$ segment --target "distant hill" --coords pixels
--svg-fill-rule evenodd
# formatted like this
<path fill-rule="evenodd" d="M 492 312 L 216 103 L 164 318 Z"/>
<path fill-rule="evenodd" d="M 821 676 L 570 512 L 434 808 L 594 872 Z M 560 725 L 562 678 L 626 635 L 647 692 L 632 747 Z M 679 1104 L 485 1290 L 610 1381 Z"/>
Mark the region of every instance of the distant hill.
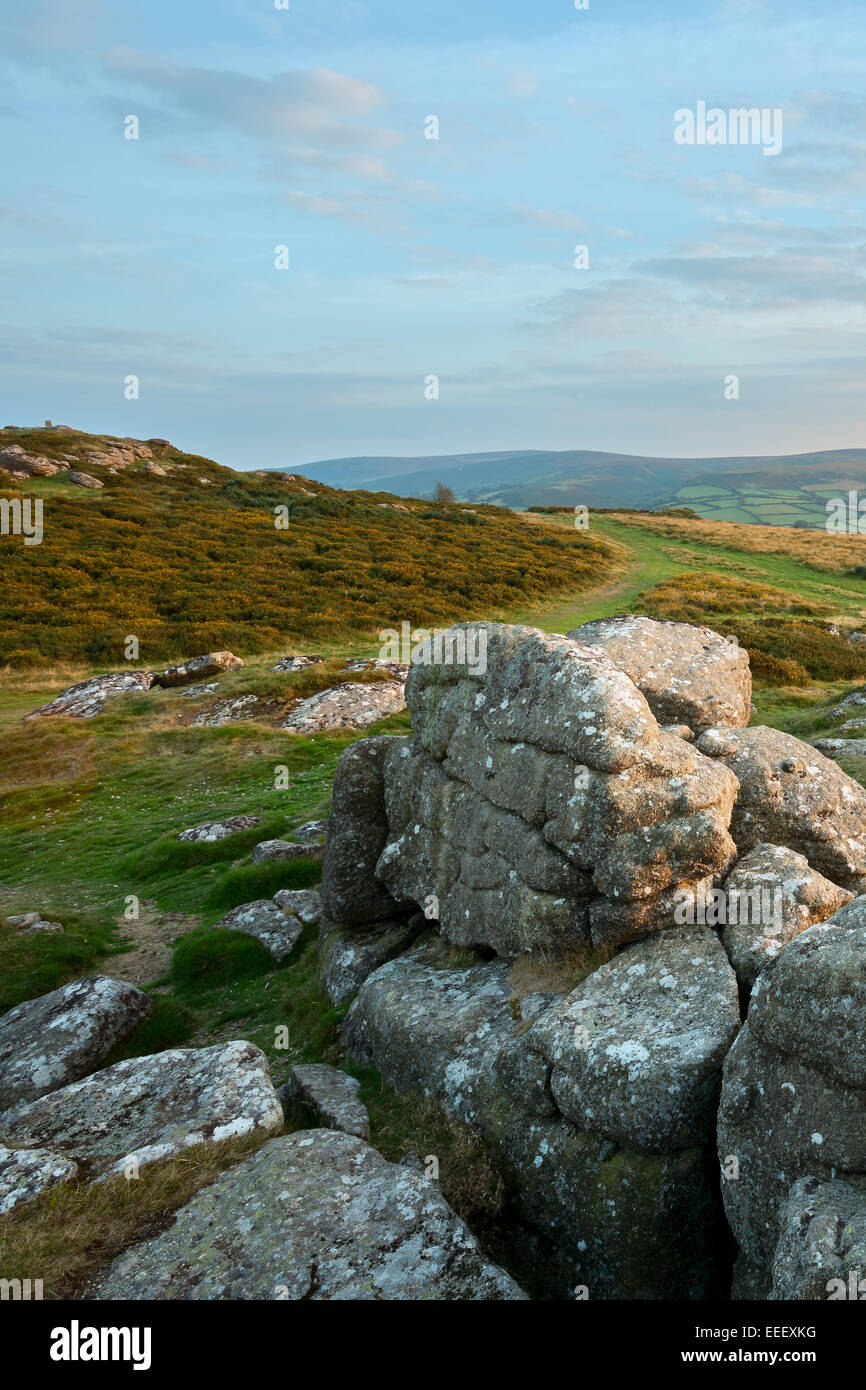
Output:
<path fill-rule="evenodd" d="M 437 480 L 444 482 L 462 501 L 491 503 L 519 510 L 541 505 L 661 508 L 686 505 L 707 519 L 785 525 L 823 526 L 826 519 L 825 499 L 849 488 L 866 488 L 866 448 L 774 456 L 661 458 L 591 451 L 510 451 L 444 456 L 343 458 L 312 463 L 297 470 L 306 476 L 344 489 L 385 487 L 405 497 L 431 497 Z"/>

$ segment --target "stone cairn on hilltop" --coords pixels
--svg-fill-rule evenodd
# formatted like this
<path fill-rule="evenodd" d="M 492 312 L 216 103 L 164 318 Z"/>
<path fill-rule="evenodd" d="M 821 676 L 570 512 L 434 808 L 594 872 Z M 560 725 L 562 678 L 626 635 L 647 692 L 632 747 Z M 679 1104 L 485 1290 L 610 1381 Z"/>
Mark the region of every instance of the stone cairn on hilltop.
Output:
<path fill-rule="evenodd" d="M 496 1152 L 528 1248 L 548 1261 L 553 1289 L 595 1298 L 699 1298 L 728 1296 L 731 1278 L 722 1211 L 739 1245 L 733 1296 L 817 1297 L 816 1267 L 829 1279 L 850 1262 L 866 1210 L 866 900 L 850 901 L 866 887 L 866 791 L 809 745 L 776 730 L 749 727 L 751 684 L 747 653 L 707 628 L 629 616 L 592 622 L 564 637 L 516 626 L 471 623 L 452 630 L 443 650 L 476 653 L 471 665 L 425 649 L 408 674 L 409 736 L 367 738 L 345 750 L 337 770 L 322 882 L 320 976 L 335 1003 L 354 997 L 343 1029 L 346 1049 L 396 1087 L 431 1094 L 447 1114 L 479 1131 Z M 548 971 L 527 994 L 514 961 L 575 963 L 570 985 Z"/>

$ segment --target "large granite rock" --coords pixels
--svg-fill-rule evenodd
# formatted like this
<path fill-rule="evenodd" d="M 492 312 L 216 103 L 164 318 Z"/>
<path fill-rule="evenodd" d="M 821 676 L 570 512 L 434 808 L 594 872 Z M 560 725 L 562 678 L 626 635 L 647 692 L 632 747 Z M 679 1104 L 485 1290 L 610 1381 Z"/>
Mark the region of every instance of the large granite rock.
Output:
<path fill-rule="evenodd" d="M 148 996 L 132 984 L 103 976 L 78 979 L 42 996 L 17 1006 L 0 1018 L 0 1113 L 21 1101 L 30 1101 L 75 1081 L 99 1067 L 112 1050 L 151 1012 L 152 1002 Z"/>
<path fill-rule="evenodd" d="M 386 755 L 394 740 L 386 735 L 358 741 L 345 750 L 340 758 L 334 780 L 331 812 L 321 882 L 321 903 L 324 916 L 334 922 L 349 925 L 383 920 L 398 915 L 400 908 L 386 888 L 375 876 L 376 863 L 386 843 L 388 827 L 384 796 L 383 766 Z"/>
<path fill-rule="evenodd" d="M 743 991 L 749 992 L 763 967 L 774 959 L 785 944 L 810 926 L 824 921 L 851 900 L 852 894 L 813 870 L 804 856 L 780 845 L 760 844 L 741 858 L 724 881 L 726 917 L 723 935 L 724 945 Z"/>
<path fill-rule="evenodd" d="M 91 1295 L 97 1299 L 336 1300 L 458 1300 L 521 1299 L 525 1297 L 509 1275 L 483 1257 L 472 1234 L 446 1203 L 434 1183 L 406 1167 L 389 1163 L 361 1139 L 338 1131 L 305 1130 L 273 1140 L 204 1190 L 181 1210 L 170 1230 L 124 1253 L 116 1260 Z"/>
<path fill-rule="evenodd" d="M 819 1301 L 866 1300 L 866 1190 L 857 1191 L 839 1179 L 822 1182 L 807 1176 L 794 1184 L 780 1215 L 780 1235 L 773 1261 L 773 1283 L 770 1299 L 785 1301 Z"/>
<path fill-rule="evenodd" d="M 747 726 L 750 717 L 751 681 L 748 653 L 733 639 L 726 638 L 706 627 L 633 615 L 619 615 L 590 622 L 571 631 L 568 636 L 586 646 L 602 648 L 615 666 L 626 672 L 645 697 L 655 717 L 663 724 L 683 724 L 696 732 L 714 726 Z"/>
<path fill-rule="evenodd" d="M 790 941 L 758 977 L 752 994 L 747 1021 L 725 1061 L 718 1127 L 718 1152 L 723 1174 L 723 1195 L 729 1223 L 740 1247 L 734 1294 L 740 1297 L 767 1297 L 772 1282 L 771 1265 L 780 1233 L 781 1212 L 793 1183 L 806 1176 L 825 1181 L 840 1177 L 859 1190 L 866 1185 L 866 997 L 866 898 L 856 899 L 823 924 L 813 926 Z"/>
<path fill-rule="evenodd" d="M 452 665 L 412 664 L 406 687 L 415 736 L 393 741 L 383 762 L 388 838 L 374 873 L 397 900 L 432 908 L 448 941 L 490 948 L 507 957 L 532 949 L 559 949 L 592 936 L 594 943 L 626 943 L 672 924 L 674 891 L 725 871 L 736 851 L 727 830 L 737 779 L 678 737 L 662 732 L 637 687 L 598 650 L 533 629 L 469 623 L 451 631 L 474 633 L 472 647 L 486 636 L 485 671 Z"/>
<path fill-rule="evenodd" d="M 805 856 L 812 868 L 840 886 L 857 893 L 866 889 L 866 790 L 813 747 L 786 733 L 765 726 L 742 729 L 715 729 L 704 732 L 696 745 L 702 753 L 721 759 L 738 778 L 739 788 L 730 823 L 731 833 L 741 855 L 764 842 L 784 846 Z"/>
<path fill-rule="evenodd" d="M 562 1297 L 577 1284 L 586 1285 L 591 1298 L 706 1298 L 720 1276 L 713 1233 L 718 1216 L 706 1138 L 712 1133 L 723 1055 L 738 1022 L 735 979 L 717 939 L 707 930 L 673 931 L 625 950 L 599 983 L 593 974 L 570 994 L 535 993 L 518 1000 L 512 993 L 508 963 L 503 959 L 460 967 L 443 961 L 439 942 L 422 942 L 368 976 L 348 1014 L 342 1035 L 348 1052 L 364 1065 L 375 1065 L 389 1085 L 434 1097 L 447 1115 L 481 1133 L 496 1153 L 516 1210 L 552 1251 L 560 1267 Z"/>
<path fill-rule="evenodd" d="M 121 694 L 140 693 L 149 690 L 154 682 L 153 672 L 131 671 L 97 676 L 69 687 L 51 701 L 25 716 L 26 720 L 51 716 L 58 716 L 70 718 L 91 718 L 103 714 L 107 699 Z"/>
<path fill-rule="evenodd" d="M 283 1127 L 283 1111 L 270 1079 L 265 1055 L 249 1042 L 237 1041 L 202 1049 L 175 1049 L 122 1061 L 94 1075 L 35 1100 L 17 1105 L 0 1116 L 0 1141 L 13 1146 L 45 1147 L 77 1161 L 92 1178 L 170 1159 L 193 1145 L 244 1136 L 253 1132 L 274 1133 Z"/>
<path fill-rule="evenodd" d="M 43 1149 L 10 1149 L 0 1145 L 0 1216 L 5 1215 L 17 1207 L 34 1200 L 48 1190 L 76 1179 L 79 1174 L 78 1164 L 59 1154 Z"/>

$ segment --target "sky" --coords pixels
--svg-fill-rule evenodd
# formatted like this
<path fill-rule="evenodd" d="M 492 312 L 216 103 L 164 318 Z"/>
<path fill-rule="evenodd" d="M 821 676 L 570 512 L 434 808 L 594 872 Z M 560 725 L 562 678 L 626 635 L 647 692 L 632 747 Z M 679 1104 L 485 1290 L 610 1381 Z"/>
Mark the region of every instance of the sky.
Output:
<path fill-rule="evenodd" d="M 590 449 L 677 456 L 777 453 L 866 446 L 866 6 L 859 0 L 592 0 L 580 11 L 568 0 L 287 0 L 146 0 L 0 0 L 0 424 L 56 423 L 135 438 L 159 437 L 237 468 L 298 466 L 330 457 L 535 449 Z M 780 110 L 782 150 L 767 156 L 759 144 L 677 144 L 675 112 L 708 107 Z"/>

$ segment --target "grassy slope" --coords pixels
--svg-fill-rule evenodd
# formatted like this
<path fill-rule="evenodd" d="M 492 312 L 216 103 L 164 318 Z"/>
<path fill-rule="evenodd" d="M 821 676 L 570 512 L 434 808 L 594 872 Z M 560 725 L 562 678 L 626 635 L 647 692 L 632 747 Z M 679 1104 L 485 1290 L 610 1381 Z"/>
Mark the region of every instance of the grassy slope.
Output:
<path fill-rule="evenodd" d="M 326 812 L 334 766 L 347 737 L 290 737 L 262 724 L 236 724 L 220 729 L 182 727 L 176 719 L 194 703 L 165 691 L 118 700 L 99 720 L 20 724 L 19 717 L 83 672 L 71 669 L 8 675 L 0 690 L 0 912 L 37 908 L 67 925 L 64 936 L 23 938 L 0 926 L 4 1008 L 83 971 L 110 970 L 123 961 L 123 901 L 133 893 L 159 913 L 189 914 L 185 926 L 214 923 L 230 903 L 272 894 L 278 884 L 256 879 L 248 857 L 256 832 L 204 851 L 180 850 L 173 833 L 205 819 L 247 811 L 262 813 L 270 836 Z M 158 1010 L 123 1052 L 143 1052 L 185 1042 L 200 1046 L 230 1037 L 247 1037 L 266 1050 L 278 1085 L 295 1059 L 342 1061 L 337 1037 L 340 1018 L 317 985 L 315 932 L 307 931 L 289 961 L 276 968 L 245 941 L 235 961 L 216 960 L 203 934 L 184 937 L 202 970 L 178 969 L 151 984 Z M 505 616 L 556 631 L 637 605 L 641 594 L 686 571 L 742 577 L 821 602 L 851 625 L 866 618 L 866 584 L 783 553 L 738 549 L 687 525 L 674 531 L 606 518 L 593 518 L 593 532 L 616 546 L 607 582 L 590 593 L 516 603 Z M 172 1210 L 214 1172 L 213 1164 L 192 1158 L 160 1179 L 154 1176 L 127 1193 L 122 1215 L 107 1238 L 108 1213 L 89 1189 L 50 1198 L 0 1227 L 6 1277 L 29 1272 L 35 1252 L 46 1262 L 53 1292 L 74 1292 L 111 1252 L 168 1220 Z M 481 1232 L 489 1249 L 508 1264 L 499 1229 L 501 1187 L 488 1157 L 417 1097 L 396 1096 L 372 1073 L 361 1073 L 376 1143 L 392 1158 L 410 1149 L 439 1155 L 444 1192 Z M 852 684 L 816 682 L 806 687 L 759 690 L 757 721 L 811 736 L 824 728 L 827 706 Z M 309 674 L 274 679 L 272 657 L 258 656 L 221 682 L 221 691 L 290 694 L 293 684 L 305 690 Z M 535 516 L 519 524 L 551 528 L 570 526 L 568 519 Z M 369 640 L 360 635 L 341 647 L 345 655 L 371 651 Z M 274 788 L 274 768 L 283 763 L 291 770 L 288 790 Z M 403 730 L 407 717 L 397 715 L 369 732 Z M 285 883 L 298 882 L 296 867 L 285 866 Z M 277 1046 L 282 1025 L 288 1028 L 289 1046 Z M 305 864 L 306 882 L 319 870 Z"/>

